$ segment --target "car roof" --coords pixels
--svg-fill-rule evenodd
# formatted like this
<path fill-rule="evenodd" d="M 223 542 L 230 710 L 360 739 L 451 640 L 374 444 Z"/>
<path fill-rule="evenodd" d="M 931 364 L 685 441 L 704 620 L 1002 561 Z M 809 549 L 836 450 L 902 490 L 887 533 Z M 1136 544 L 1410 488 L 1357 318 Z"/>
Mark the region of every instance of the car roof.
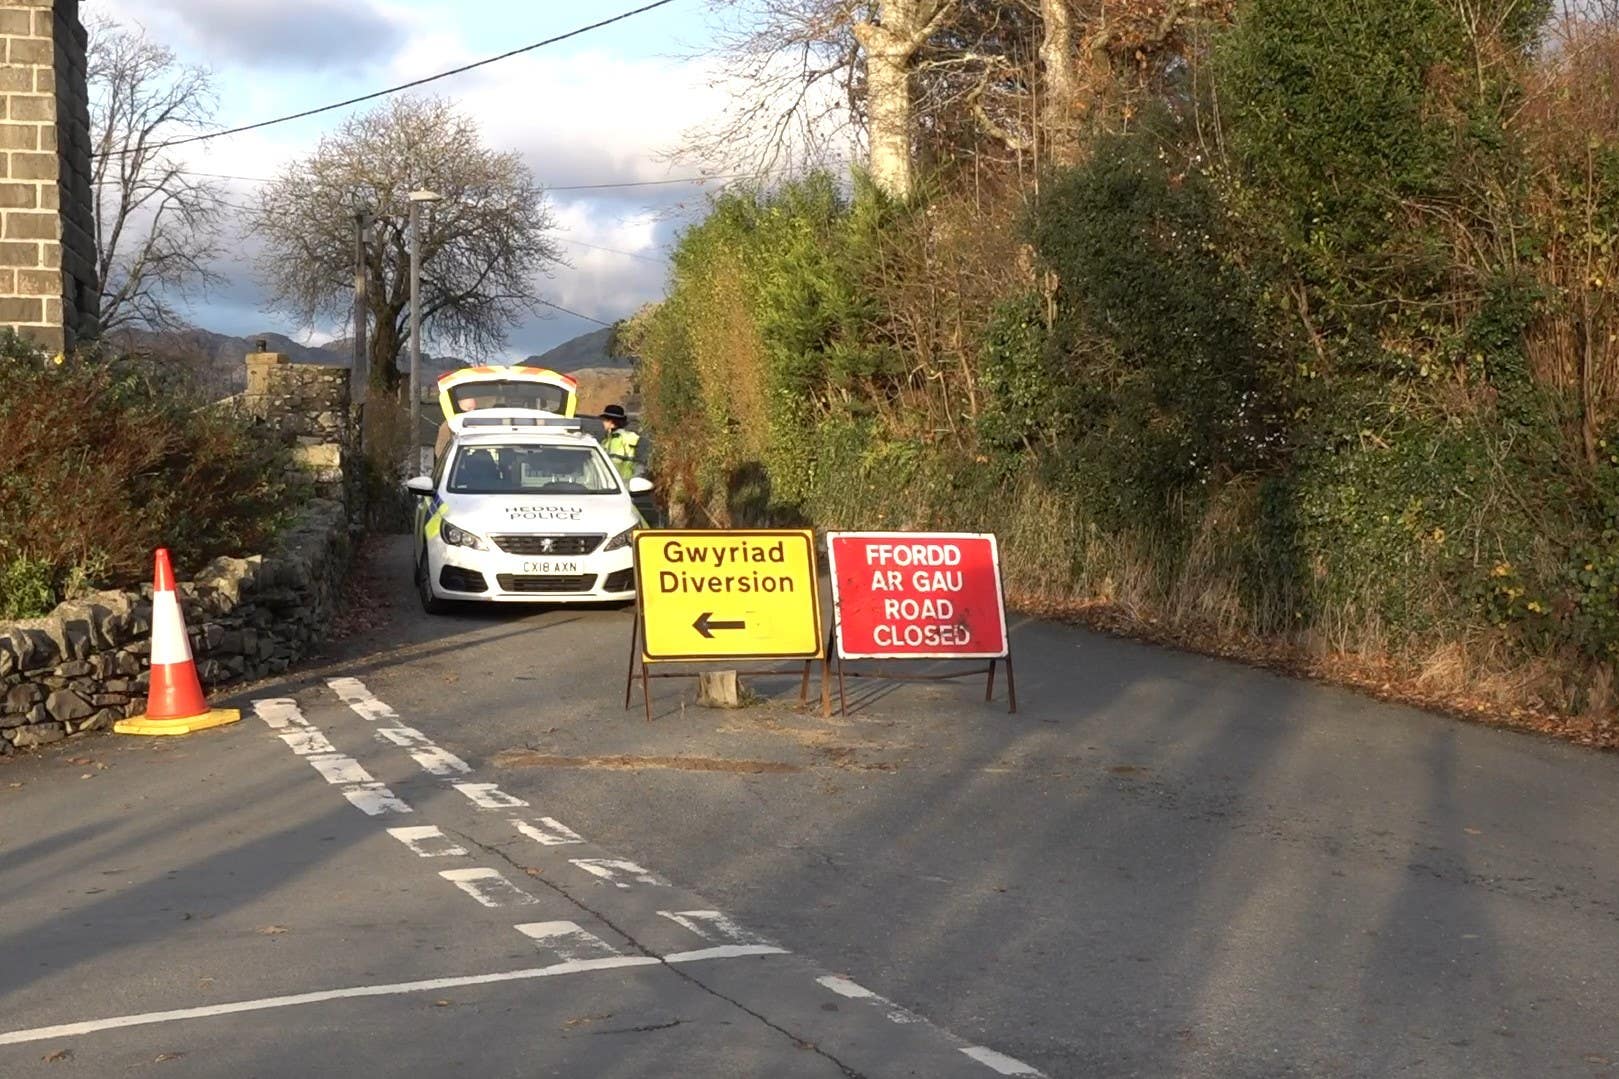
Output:
<path fill-rule="evenodd" d="M 454 445 L 523 444 L 599 447 L 595 439 L 581 431 L 570 430 L 496 427 L 461 432 L 452 439 Z"/>

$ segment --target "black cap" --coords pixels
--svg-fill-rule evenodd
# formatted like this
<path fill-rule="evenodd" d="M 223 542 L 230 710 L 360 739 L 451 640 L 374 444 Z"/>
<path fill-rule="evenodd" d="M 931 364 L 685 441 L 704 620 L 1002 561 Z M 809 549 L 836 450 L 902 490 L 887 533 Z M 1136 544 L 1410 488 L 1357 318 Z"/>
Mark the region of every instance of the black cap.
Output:
<path fill-rule="evenodd" d="M 613 404 L 606 407 L 599 418 L 605 420 L 612 420 L 622 424 L 627 423 L 627 414 L 624 408 L 618 404 Z"/>

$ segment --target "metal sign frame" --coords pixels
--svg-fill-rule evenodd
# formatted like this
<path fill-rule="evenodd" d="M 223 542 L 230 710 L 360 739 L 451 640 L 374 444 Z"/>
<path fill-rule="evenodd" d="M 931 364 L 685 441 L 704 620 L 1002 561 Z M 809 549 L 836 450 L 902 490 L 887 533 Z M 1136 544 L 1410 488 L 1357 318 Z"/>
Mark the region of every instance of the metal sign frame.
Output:
<path fill-rule="evenodd" d="M 819 559 L 813 533 L 794 529 L 646 529 L 637 530 L 631 541 L 632 552 L 640 535 L 653 532 L 672 535 L 745 537 L 798 537 L 807 540 L 813 611 L 817 649 L 815 655 L 746 653 L 726 656 L 647 656 L 646 651 L 644 588 L 641 559 L 635 558 L 636 599 L 631 624 L 630 651 L 625 685 L 624 708 L 630 710 L 638 668 L 647 722 L 653 722 L 650 680 L 654 679 L 689 677 L 693 671 L 653 671 L 648 668 L 654 664 L 725 664 L 753 660 L 799 661 L 803 663 L 799 699 L 800 707 L 807 706 L 811 669 L 818 660 L 821 664 L 821 709 L 823 718 L 830 718 L 830 669 L 828 648 L 820 643 L 824 624 L 820 593 Z M 739 674 L 778 675 L 792 673 L 779 669 L 739 669 L 728 665 Z"/>
<path fill-rule="evenodd" d="M 836 666 L 840 714 L 848 715 L 845 678 L 866 678 L 900 681 L 945 681 L 982 675 L 986 676 L 985 703 L 993 701 L 997 666 L 1005 663 L 1009 714 L 1018 712 L 1010 629 L 1006 617 L 1004 584 L 999 555 L 998 537 L 993 533 L 931 532 L 874 532 L 836 532 L 827 534 L 827 552 L 833 608 L 833 627 L 827 642 L 827 666 Z M 924 655 L 868 653 L 846 656 L 843 651 L 843 621 L 834 539 L 841 536 L 902 541 L 966 539 L 990 541 L 1002 634 L 1003 650 L 997 653 L 943 653 Z M 988 666 L 929 674 L 909 674 L 880 671 L 846 670 L 845 658 L 874 660 L 882 662 L 945 662 L 965 660 L 988 660 Z"/>

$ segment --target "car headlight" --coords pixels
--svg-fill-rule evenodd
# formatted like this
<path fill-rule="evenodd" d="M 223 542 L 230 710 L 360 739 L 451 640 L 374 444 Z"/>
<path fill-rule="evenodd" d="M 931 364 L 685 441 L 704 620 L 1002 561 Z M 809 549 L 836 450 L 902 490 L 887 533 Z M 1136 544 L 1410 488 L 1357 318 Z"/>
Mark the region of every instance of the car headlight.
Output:
<path fill-rule="evenodd" d="M 609 539 L 603 548 L 604 551 L 613 551 L 627 546 L 631 543 L 636 527 L 632 526 Z"/>
<path fill-rule="evenodd" d="M 442 525 L 440 536 L 447 545 L 465 547 L 477 550 L 487 550 L 486 545 L 480 537 L 446 521 Z"/>

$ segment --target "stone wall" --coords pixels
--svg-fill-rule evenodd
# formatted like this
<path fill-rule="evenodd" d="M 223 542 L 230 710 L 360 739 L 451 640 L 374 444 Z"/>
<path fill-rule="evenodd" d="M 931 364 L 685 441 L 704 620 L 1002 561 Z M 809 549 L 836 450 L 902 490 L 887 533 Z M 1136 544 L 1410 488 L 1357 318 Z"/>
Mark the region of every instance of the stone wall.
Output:
<path fill-rule="evenodd" d="M 339 601 L 351 547 L 346 512 L 340 503 L 322 500 L 311 503 L 275 555 L 215 560 L 193 579 L 177 586 L 200 676 L 207 688 L 282 673 L 321 636 Z M 75 733 L 105 729 L 117 719 L 142 712 L 148 687 L 152 589 L 147 585 L 137 592 L 105 592 L 59 606 L 49 617 L 0 627 L 0 755 L 57 741 Z"/>
<path fill-rule="evenodd" d="M 86 78 L 86 34 L 79 17 L 79 0 L 0 0 L 0 42 L 4 49 L 0 86 L 5 105 L 0 131 L 0 325 L 9 325 L 52 351 L 71 349 L 96 333 L 99 314 L 91 178 L 91 145 Z"/>
<path fill-rule="evenodd" d="M 288 363 L 277 354 L 258 354 L 248 359 L 248 391 L 241 403 L 255 418 L 297 438 L 301 465 L 323 496 L 312 500 L 272 553 L 244 558 L 220 558 L 177 587 L 199 673 L 207 689 L 282 673 L 320 639 L 339 601 L 355 537 L 354 503 L 348 500 L 359 473 L 349 465 L 354 442 L 346 369 Z M 58 606 L 47 618 L 0 625 L 0 755 L 53 742 L 81 732 L 99 730 L 144 709 L 148 678 L 151 620 L 150 585 L 135 590 L 100 593 Z"/>
<path fill-rule="evenodd" d="M 349 372 L 346 368 L 289 362 L 282 353 L 260 352 L 246 356 L 247 381 L 245 391 L 235 400 L 248 414 L 295 439 L 295 466 L 315 481 L 320 497 L 345 502 L 357 518 L 360 512 L 361 476 L 357 414 L 350 406 Z"/>

